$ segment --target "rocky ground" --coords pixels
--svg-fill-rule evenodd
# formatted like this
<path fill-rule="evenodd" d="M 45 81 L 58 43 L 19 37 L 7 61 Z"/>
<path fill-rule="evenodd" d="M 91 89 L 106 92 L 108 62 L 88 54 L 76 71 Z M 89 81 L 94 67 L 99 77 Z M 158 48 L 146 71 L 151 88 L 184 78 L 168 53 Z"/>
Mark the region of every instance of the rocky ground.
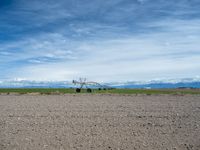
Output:
<path fill-rule="evenodd" d="M 0 150 L 39 150 L 43 149 L 54 150 L 87 150 L 91 149 L 98 150 L 149 150 L 153 149 L 158 150 L 200 150 L 200 96 L 196 95 L 135 95 L 111 95 L 79 94 L 75 95 L 71 94 L 65 95 L 35 95 L 0 95 Z"/>

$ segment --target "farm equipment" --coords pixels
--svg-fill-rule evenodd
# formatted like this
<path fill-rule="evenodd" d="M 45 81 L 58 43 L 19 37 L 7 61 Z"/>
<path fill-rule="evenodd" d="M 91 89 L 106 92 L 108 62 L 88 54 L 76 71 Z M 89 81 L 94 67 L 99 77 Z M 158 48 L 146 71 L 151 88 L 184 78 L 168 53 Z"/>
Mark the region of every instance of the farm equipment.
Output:
<path fill-rule="evenodd" d="M 106 90 L 110 88 L 104 85 L 102 85 L 99 83 L 91 81 L 87 81 L 87 79 L 85 78 L 80 78 L 79 81 L 75 80 L 74 80 L 71 82 L 75 85 L 80 85 L 77 89 L 76 87 L 76 92 L 79 93 L 80 93 L 83 88 L 85 87 L 87 92 L 90 93 L 92 92 L 92 88 L 90 88 L 91 86 L 94 87 L 98 88 L 98 90 Z"/>

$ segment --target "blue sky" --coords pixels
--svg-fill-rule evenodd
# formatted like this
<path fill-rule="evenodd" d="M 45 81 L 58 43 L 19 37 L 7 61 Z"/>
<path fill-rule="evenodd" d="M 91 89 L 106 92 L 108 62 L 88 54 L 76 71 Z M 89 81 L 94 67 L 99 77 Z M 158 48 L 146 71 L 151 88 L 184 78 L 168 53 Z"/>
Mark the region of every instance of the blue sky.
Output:
<path fill-rule="evenodd" d="M 200 0 L 194 0 L 105 0 L 37 0 L 0 0 L 0 80 L 51 80 L 70 80 L 85 77 L 91 80 L 108 82 L 111 81 L 125 81 L 146 80 L 172 78 L 186 78 L 199 77 L 200 71 Z"/>

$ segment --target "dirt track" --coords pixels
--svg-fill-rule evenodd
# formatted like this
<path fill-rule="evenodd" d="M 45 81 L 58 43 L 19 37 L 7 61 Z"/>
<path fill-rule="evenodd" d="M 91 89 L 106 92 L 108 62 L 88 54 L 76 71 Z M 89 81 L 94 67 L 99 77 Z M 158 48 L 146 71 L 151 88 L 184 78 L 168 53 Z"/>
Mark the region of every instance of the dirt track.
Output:
<path fill-rule="evenodd" d="M 6 96 L 0 95 L 0 150 L 38 150 L 42 149 L 55 150 L 71 150 L 75 149 L 86 150 L 92 149 L 97 150 L 132 150 L 136 149 L 140 150 L 144 149 L 148 150 L 152 149 L 169 150 L 173 149 L 186 150 L 200 150 L 200 96 L 196 95 L 178 96 L 167 95 L 159 96 L 148 96 L 140 95 L 136 96 L 102 95 L 54 95 L 44 96 L 36 95 Z"/>

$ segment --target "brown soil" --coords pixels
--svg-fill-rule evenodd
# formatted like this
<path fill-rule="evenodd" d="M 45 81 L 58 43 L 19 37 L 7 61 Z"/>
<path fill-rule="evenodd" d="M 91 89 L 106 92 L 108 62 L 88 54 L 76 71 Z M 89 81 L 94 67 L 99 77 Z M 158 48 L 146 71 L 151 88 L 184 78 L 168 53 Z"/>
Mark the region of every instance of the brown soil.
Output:
<path fill-rule="evenodd" d="M 47 96 L 35 95 L 0 95 L 0 150 L 39 150 L 43 149 L 54 150 L 91 150 L 89 149 L 100 150 L 149 150 L 153 149 L 158 150 L 200 150 L 200 96 L 196 95 L 175 96 L 171 95 L 153 95 L 149 96 L 141 95 L 89 95 L 85 94 L 75 95 L 70 94 L 68 95 L 51 95 Z"/>

